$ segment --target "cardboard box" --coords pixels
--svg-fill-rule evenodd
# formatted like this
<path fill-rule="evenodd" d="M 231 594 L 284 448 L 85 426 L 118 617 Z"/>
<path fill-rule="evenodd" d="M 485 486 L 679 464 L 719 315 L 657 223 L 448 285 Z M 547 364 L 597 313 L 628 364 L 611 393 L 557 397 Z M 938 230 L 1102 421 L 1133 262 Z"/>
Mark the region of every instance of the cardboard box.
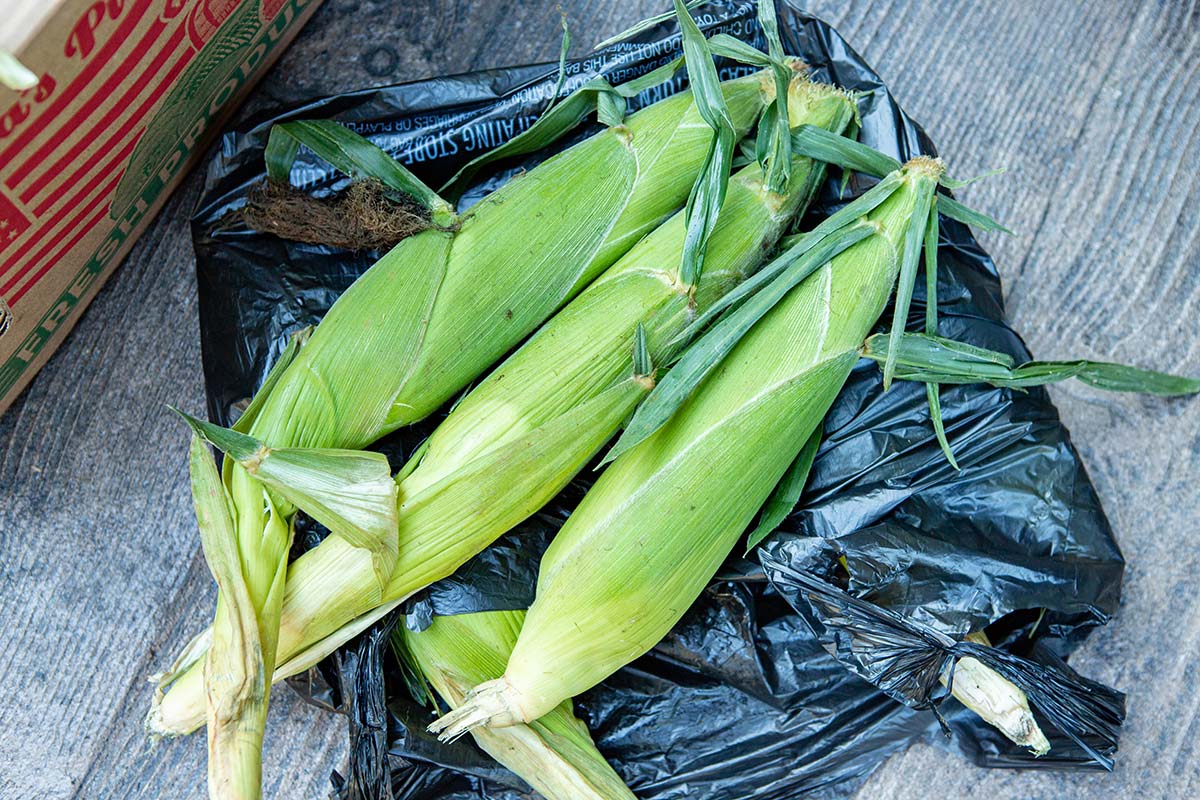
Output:
<path fill-rule="evenodd" d="M 4 0 L 4 18 L 0 20 L 0 47 L 10 51 L 40 79 L 35 87 L 19 93 L 0 85 L 0 410 L 1 414 L 56 348 L 226 118 L 319 5 L 322 0 Z"/>

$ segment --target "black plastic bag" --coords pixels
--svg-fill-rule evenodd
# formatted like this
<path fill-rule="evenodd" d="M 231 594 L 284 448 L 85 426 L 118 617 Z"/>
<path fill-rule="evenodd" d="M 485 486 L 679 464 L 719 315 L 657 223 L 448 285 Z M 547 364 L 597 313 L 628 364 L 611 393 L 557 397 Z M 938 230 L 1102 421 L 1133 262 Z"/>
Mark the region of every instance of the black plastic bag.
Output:
<path fill-rule="evenodd" d="M 1017 392 L 981 386 L 947 387 L 941 395 L 947 430 L 963 471 L 950 468 L 933 437 L 922 386 L 900 383 L 884 396 L 877 366 L 859 363 L 826 420 L 825 435 L 800 506 L 749 560 L 734 556 L 677 628 L 655 649 L 576 701 L 602 752 L 642 799 L 844 797 L 885 757 L 924 736 L 945 744 L 981 765 L 1070 768 L 1093 763 L 1086 750 L 1051 730 L 1052 755 L 1036 761 L 950 699 L 939 707 L 953 738 L 944 737 L 935 714 L 904 705 L 854 672 L 863 666 L 816 634 L 826 620 L 791 580 L 801 572 L 953 639 L 984 626 L 996 646 L 1057 668 L 1093 626 L 1105 623 L 1118 606 L 1123 560 L 1084 468 L 1044 390 Z M 293 330 L 318 321 L 333 299 L 379 256 L 289 242 L 247 230 L 227 217 L 263 176 L 262 150 L 271 123 L 291 118 L 333 117 L 358 129 L 435 186 L 473 156 L 528 126 L 545 104 L 556 77 L 554 65 L 537 65 L 421 81 L 314 101 L 225 137 L 194 220 L 200 291 L 202 345 L 211 417 L 228 425 L 247 401 Z M 423 731 L 432 716 L 411 699 L 376 629 L 306 679 L 302 689 L 321 703 L 341 703 L 356 725 L 353 778 L 341 787 L 345 797 L 518 799 L 529 789 L 463 739 L 445 747 Z M 593 479 L 587 469 L 554 503 L 407 607 L 407 624 L 419 626 L 432 615 L 524 606 L 531 600 L 537 561 L 550 538 Z M 922 130 L 903 114 L 878 77 L 828 25 L 786 4 L 779 5 L 784 48 L 811 64 L 816 76 L 861 93 L 862 141 L 900 159 L 935 151 Z M 965 227 L 944 219 L 939 250 L 940 334 L 1026 359 L 1029 353 L 1005 322 L 998 272 Z M 669 61 L 679 44 L 670 21 L 585 60 L 615 84 Z M 753 3 L 709 2 L 694 11 L 706 34 L 721 30 L 761 46 Z M 318 193 L 337 191 L 347 180 L 304 153 L 291 177 Z M 396 468 L 438 420 L 434 419 L 381 442 Z M 387 690 L 390 780 L 377 756 L 379 735 L 370 725 Z M 825 216 L 841 203 L 832 181 L 811 216 Z M 477 198 L 522 165 L 506 165 L 472 191 Z M 923 281 L 918 279 L 911 320 L 923 316 Z M 570 73 L 577 82 L 585 71 L 576 61 Z"/>

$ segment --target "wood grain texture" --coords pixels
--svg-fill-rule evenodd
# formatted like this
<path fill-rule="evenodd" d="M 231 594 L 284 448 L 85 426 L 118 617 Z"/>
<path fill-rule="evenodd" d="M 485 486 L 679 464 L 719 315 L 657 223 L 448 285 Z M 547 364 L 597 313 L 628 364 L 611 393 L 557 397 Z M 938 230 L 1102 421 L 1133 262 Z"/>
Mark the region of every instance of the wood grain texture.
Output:
<path fill-rule="evenodd" d="M 0 422 L 0 765 L 0 798 L 202 798 L 204 769 L 202 737 L 147 746 L 140 730 L 152 672 L 210 617 L 214 592 L 199 553 L 186 481 L 185 434 L 163 409 L 166 403 L 203 408 L 193 259 L 186 222 L 201 182 L 192 175 L 42 373 Z M 1015 228 L 1016 237 L 984 236 L 1005 278 L 1011 318 L 1040 358 L 1087 356 L 1200 374 L 1196 319 L 1200 306 L 1200 133 L 1200 17 L 1193 2 L 1039 2 L 933 3 L 914 0 L 816 0 L 813 4 L 876 67 L 914 117 L 923 123 L 959 176 L 1007 165 L 1010 173 L 966 190 L 965 199 Z M 1200 793 L 1200 715 L 1195 660 L 1200 632 L 1200 520 L 1194 506 L 1200 478 L 1200 403 L 1115 396 L 1071 384 L 1052 389 L 1130 561 L 1124 605 L 1116 621 L 1094 635 L 1075 661 L 1082 672 L 1130 691 L 1130 712 L 1115 775 L 983 771 L 924 744 L 884 764 L 858 794 L 865 799 L 1179 797 Z M 328 0 L 249 102 L 243 114 L 317 94 L 471 69 L 556 57 L 559 22 L 554 0 Z M 324 798 L 329 771 L 344 757 L 344 725 L 281 691 L 273 695 L 264 768 L 268 797 Z M 578 51 L 662 6 L 663 2 L 564 2 Z"/>

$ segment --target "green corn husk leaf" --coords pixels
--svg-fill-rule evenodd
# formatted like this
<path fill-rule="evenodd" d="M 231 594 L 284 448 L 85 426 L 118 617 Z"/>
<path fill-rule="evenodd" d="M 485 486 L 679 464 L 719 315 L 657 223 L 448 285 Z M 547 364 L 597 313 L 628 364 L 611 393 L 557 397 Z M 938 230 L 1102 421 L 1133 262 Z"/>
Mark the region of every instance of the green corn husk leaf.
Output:
<path fill-rule="evenodd" d="M 926 227 L 925 242 L 926 300 L 925 333 L 932 336 L 937 335 L 938 295 L 937 286 L 938 276 L 937 255 L 939 228 L 939 221 L 937 209 L 937 197 L 935 196 L 929 220 Z M 943 452 L 951 466 L 956 470 L 960 469 L 946 434 L 942 415 L 940 399 L 940 387 L 935 383 L 926 383 L 927 402 L 936 437 Z"/>
<path fill-rule="evenodd" d="M 627 99 L 670 80 L 683 64 L 683 59 L 679 58 L 615 88 L 601 77 L 594 78 L 559 102 L 557 97 L 561 87 L 564 66 L 560 60 L 560 80 L 550 105 L 529 128 L 501 145 L 475 158 L 462 167 L 442 188 L 452 196 L 459 196 L 480 169 L 488 164 L 533 152 L 551 144 L 579 125 L 592 111 L 596 111 L 600 122 L 610 127 L 623 125 Z"/>
<path fill-rule="evenodd" d="M 785 55 L 780 35 L 776 9 L 774 3 L 760 3 L 757 12 L 757 19 L 763 31 L 768 47 L 768 55 L 777 63 L 783 63 Z"/>
<path fill-rule="evenodd" d="M 648 346 L 645 325 L 641 321 L 636 325 L 632 352 L 633 376 L 652 378 L 654 371 L 653 362 Z"/>
<path fill-rule="evenodd" d="M 287 182 L 300 146 L 305 146 L 340 171 L 354 178 L 376 178 L 390 189 L 413 199 L 429 212 L 435 224 L 445 227 L 453 224 L 455 216 L 452 206 L 444 200 L 401 164 L 376 145 L 348 128 L 331 120 L 301 120 L 272 125 L 265 153 L 267 173 L 271 179 Z"/>
<path fill-rule="evenodd" d="M 777 529 L 780 524 L 792 513 L 799 501 L 821 441 L 822 428 L 818 425 L 764 505 L 761 514 L 760 522 L 748 537 L 746 547 L 747 554 L 758 544 Z"/>
<path fill-rule="evenodd" d="M 1008 385 L 1017 388 L 1042 385 L 1072 377 L 1094 387 L 1110 391 L 1142 393 L 1164 396 L 1174 396 L 1200 393 L 1200 379 L 1176 375 L 1119 364 L 1084 360 L 1071 361 L 1030 361 L 1013 370 L 1013 378 Z"/>
<path fill-rule="evenodd" d="M 229 675 L 219 673 L 211 659 L 206 659 L 203 673 L 208 709 L 218 708 L 231 735 L 227 747 L 213 759 L 214 743 L 210 737 L 209 775 L 211 796 L 258 798 L 261 790 L 261 751 L 269 698 L 269 684 L 261 680 L 274 671 L 287 565 L 286 554 L 291 547 L 294 531 L 291 520 L 285 520 L 267 495 L 264 500 L 263 545 L 273 557 L 265 565 L 266 569 L 243 568 L 250 599 L 257 614 L 259 656 L 262 672 L 255 675 L 253 695 L 257 698 L 261 690 L 261 702 L 241 703 L 237 699 L 246 688 L 240 682 L 229 683 Z M 220 593 L 214 619 L 212 653 L 222 650 L 222 633 L 225 595 Z M 233 789 L 228 794 L 220 787 L 213 788 L 212 776 L 215 772 Z"/>
<path fill-rule="evenodd" d="M 1004 233 L 1010 235 L 1015 235 L 1013 231 L 982 213 L 969 208 L 946 195 L 939 195 L 938 209 L 940 214 L 964 224 L 984 230 Z"/>
<path fill-rule="evenodd" d="M 674 7 L 672 10 L 647 18 L 625 30 L 594 45 L 593 51 L 602 49 L 611 45 L 628 39 L 665 21 L 676 18 L 677 13 Z M 708 0 L 686 0 L 685 7 L 689 10 L 705 3 Z"/>
<path fill-rule="evenodd" d="M 212 641 L 212 630 L 211 625 L 192 638 L 181 650 L 175 661 L 165 670 L 149 675 L 148 680 L 155 688 L 155 702 L 152 708 L 156 708 L 161 702 L 166 688 L 170 686 L 206 658 L 208 650 Z M 148 719 L 147 727 L 153 730 Z"/>
<path fill-rule="evenodd" d="M 1200 379 L 1175 375 L 1118 364 L 1085 360 L 1069 361 L 1030 361 L 1015 367 L 1010 356 L 947 339 L 923 334 L 905 333 L 898 347 L 892 347 L 894 337 L 890 334 L 878 334 L 868 339 L 862 354 L 878 362 L 885 361 L 891 353 L 897 361 L 897 377 L 901 379 L 946 384 L 988 383 L 997 387 L 1024 388 L 1075 378 L 1095 387 L 1112 391 L 1143 393 L 1164 396 L 1186 395 L 1200 392 Z"/>
<path fill-rule="evenodd" d="M 900 185 L 901 178 L 898 174 L 889 177 L 818 225 L 812 232 L 787 237 L 782 242 L 782 253 L 748 280 L 698 315 L 696 320 L 671 342 L 677 349 L 689 344 L 717 317 L 724 314 L 767 285 L 781 278 L 791 286 L 809 272 L 795 268 L 800 259 L 825 241 L 826 237 L 841 233 L 863 216 L 873 210 L 891 195 Z"/>
<path fill-rule="evenodd" d="M 898 349 L 898 364 L 908 368 L 926 368 L 949 374 L 961 373 L 965 371 L 970 375 L 982 369 L 980 380 L 986 381 L 991 377 L 1003 378 L 1010 373 L 1015 361 L 1007 354 L 928 334 L 905 333 L 901 338 L 901 345 Z M 867 338 L 864 349 L 864 355 L 877 361 L 885 360 L 892 341 L 891 334 L 877 334 Z"/>
<path fill-rule="evenodd" d="M 705 378 L 714 370 L 745 335 L 782 297 L 836 255 L 875 232 L 875 228 L 866 222 L 853 224 L 828 236 L 808 240 L 795 248 L 808 247 L 799 256 L 784 254 L 790 263 L 777 279 L 760 290 L 714 327 L 712 331 L 687 351 L 655 389 L 650 398 L 640 406 L 618 441 L 604 457 L 604 463 L 608 463 L 647 439 L 671 417 Z"/>
<path fill-rule="evenodd" d="M 761 170 L 754 164 L 730 180 L 725 210 L 709 241 L 706 273 L 696 287 L 680 280 L 679 257 L 686 230 L 682 213 L 656 229 L 459 402 L 400 475 L 400 559 L 387 590 L 381 592 L 362 553 L 333 537 L 292 564 L 281 630 L 281 653 L 288 670 L 319 656 L 321 650 L 343 640 L 376 612 L 370 610 L 402 597 L 447 573 L 544 503 L 582 467 L 618 428 L 653 384 L 645 370 L 663 362 L 678 331 L 748 275 L 819 187 L 824 169 L 805 159 L 797 159 L 786 197 L 764 191 Z M 853 115 L 853 104 L 842 92 L 797 81 L 793 117 L 842 128 Z M 196 724 L 193 679 L 184 674 L 162 702 L 169 732 L 185 732 Z"/>
<path fill-rule="evenodd" d="M 251 436 L 202 421 L 177 411 L 198 436 L 217 447 L 286 501 L 303 510 L 352 545 L 370 551 L 380 586 L 387 584 L 398 555 L 397 522 L 397 490 L 386 457 L 379 453 L 348 450 L 292 448 L 273 449 Z"/>
<path fill-rule="evenodd" d="M 863 342 L 885 307 L 899 272 L 894 243 L 907 230 L 922 196 L 928 199 L 937 186 L 930 167 L 918 166 L 868 218 L 875 233 L 844 250 L 786 294 L 747 331 L 662 427 L 611 464 L 571 515 L 542 559 L 536 597 L 502 679 L 481 684 L 463 705 L 431 727 L 447 739 L 480 725 L 499 727 L 539 717 L 563 699 L 582 692 L 652 647 L 692 604 L 798 456 L 800 445 L 810 439 L 858 358 Z"/>
<path fill-rule="evenodd" d="M 938 329 L 937 325 L 938 311 L 938 244 L 939 228 L 937 206 L 937 195 L 932 200 L 931 210 L 925 227 L 924 238 L 924 247 L 926 282 L 926 298 L 925 331 L 926 335 L 936 335 Z"/>
<path fill-rule="evenodd" d="M 800 126 L 793 132 L 792 139 L 799 151 L 810 157 L 879 178 L 901 168 L 901 163 L 894 158 L 857 141 L 850 135 L 841 135 L 810 126 Z M 938 185 L 950 189 L 963 188 L 980 180 L 1002 174 L 1007 170 L 999 168 L 965 180 L 957 180 L 943 173 L 938 178 Z"/>
<path fill-rule="evenodd" d="M 500 730 L 480 730 L 473 733 L 478 746 L 533 787 L 545 800 L 634 800 L 634 796 L 597 750 L 583 722 L 575 717 L 569 699 L 533 723 Z M 500 676 L 517 638 L 524 615 L 524 611 L 496 611 L 435 618 L 427 629 L 417 633 L 401 626 L 392 637 L 398 655 L 418 677 L 428 682 L 451 709 L 461 704 L 468 689 L 480 682 Z"/>
<path fill-rule="evenodd" d="M 931 421 L 933 425 L 938 443 L 949 464 L 956 470 L 961 469 L 955 457 L 946 433 L 941 409 L 940 394 L 940 388 L 938 384 L 933 382 L 928 382 L 925 387 L 928 406 L 930 410 Z"/>
<path fill-rule="evenodd" d="M 708 241 L 715 226 L 725 198 L 732 163 L 734 146 L 739 137 L 727 108 L 708 42 L 690 15 L 682 0 L 673 0 L 681 31 L 683 52 L 691 87 L 700 116 L 714 130 L 706 162 L 688 199 L 685 211 L 687 230 L 681 260 L 680 280 L 691 286 L 699 282 Z M 776 98 L 786 106 L 786 95 Z M 785 80 L 783 87 L 785 92 L 788 84 Z"/>
<path fill-rule="evenodd" d="M 894 158 L 844 136 L 802 126 L 792 135 L 792 146 L 798 153 L 839 166 L 846 170 L 851 170 L 881 178 L 902 166 Z M 947 195 L 939 195 L 939 212 L 947 217 L 968 225 L 989 231 L 999 231 L 1013 236 L 1012 231 L 986 215 L 965 206 Z M 948 188 L 962 187 L 982 178 L 1002 173 L 1002 168 L 966 181 L 958 181 L 942 175 L 938 180 L 939 184 Z"/>
<path fill-rule="evenodd" d="M 891 330 L 900 333 L 905 329 L 921 252 L 929 222 L 932 196 L 920 193 L 901 246 L 900 276 L 898 281 Z M 896 364 L 896 353 L 889 353 L 883 365 L 883 387 L 885 392 L 889 389 L 894 376 Z"/>
<path fill-rule="evenodd" d="M 755 158 L 768 174 L 767 186 L 771 191 L 781 192 L 786 190 L 791 156 L 791 130 L 785 98 L 786 90 L 792 76 L 792 68 L 785 56 L 780 38 L 775 6 L 773 2 L 758 3 L 757 17 L 768 45 L 768 53 L 764 53 L 727 34 L 717 34 L 708 41 L 713 54 L 726 56 L 750 64 L 771 69 L 776 84 L 776 101 L 767 108 L 760 124 L 755 146 Z"/>
<path fill-rule="evenodd" d="M 346 624 L 324 637 L 311 642 L 291 654 L 286 661 L 278 664 L 272 678 L 273 684 L 285 679 L 308 671 L 369 628 L 399 606 L 405 598 L 384 603 Z"/>
<path fill-rule="evenodd" d="M 745 140 L 740 142 L 731 162 L 731 168 L 736 171 L 756 161 L 753 150 L 749 153 L 745 152 L 747 147 L 753 147 Z"/>
<path fill-rule="evenodd" d="M 265 718 L 267 703 L 267 674 L 259 634 L 259 619 L 242 571 L 234 527 L 225 491 L 210 452 L 198 435 L 191 436 L 189 461 L 193 498 L 203 551 L 219 590 L 218 605 L 203 669 L 208 690 L 206 709 L 209 737 L 208 781 L 213 796 L 257 796 L 261 780 L 261 719 Z"/>
<path fill-rule="evenodd" d="M 955 179 L 944 175 L 939 181 L 940 185 L 952 190 L 963 188 L 984 179 L 1004 174 L 1008 170 L 1002 167 L 993 169 L 967 179 Z"/>
<path fill-rule="evenodd" d="M 844 169 L 856 171 L 881 178 L 899 169 L 902 165 L 893 158 L 854 140 L 813 126 L 804 125 L 800 127 L 792 133 L 792 145 L 798 151 L 810 157 L 838 165 Z"/>
<path fill-rule="evenodd" d="M 557 78 L 551 97 L 550 103 L 547 107 L 547 111 L 553 108 L 557 102 L 566 79 L 566 63 L 571 41 L 570 32 L 565 12 L 559 7 L 562 31 Z"/>

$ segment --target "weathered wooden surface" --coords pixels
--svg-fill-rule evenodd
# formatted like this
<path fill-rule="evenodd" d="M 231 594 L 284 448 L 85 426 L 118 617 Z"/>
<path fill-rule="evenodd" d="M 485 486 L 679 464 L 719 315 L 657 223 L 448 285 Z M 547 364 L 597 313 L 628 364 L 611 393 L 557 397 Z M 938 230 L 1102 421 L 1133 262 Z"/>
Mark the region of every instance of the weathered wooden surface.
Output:
<path fill-rule="evenodd" d="M 186 221 L 200 184 L 193 174 L 38 379 L 0 423 L 0 798 L 202 798 L 203 738 L 146 746 L 140 728 L 149 688 L 145 681 L 211 613 L 212 593 L 195 534 L 185 476 L 183 433 L 164 411 L 164 403 L 203 407 L 193 265 Z M 1200 308 L 1200 134 L 1198 16 L 1194 3 L 1034 1 L 960 4 L 881 0 L 819 0 L 813 4 L 877 67 L 909 111 L 926 126 L 960 176 L 1006 164 L 1009 174 L 966 191 L 972 204 L 1012 225 L 1016 238 L 984 237 L 1005 276 L 1011 316 L 1038 356 L 1090 356 L 1200 374 L 1196 319 Z M 1075 662 L 1082 672 L 1130 691 L 1130 712 L 1115 774 L 1086 776 L 981 770 L 921 745 L 880 767 L 858 796 L 866 798 L 1183 798 L 1200 793 L 1195 653 L 1200 632 L 1200 540 L 1195 487 L 1200 484 L 1200 403 L 1121 397 L 1070 384 L 1053 390 L 1130 560 L 1123 610 L 1115 622 L 1094 635 Z M 256 94 L 246 110 L 375 83 L 552 58 L 558 53 L 555 1 L 328 0 Z M 344 751 L 342 722 L 279 691 L 273 698 L 265 770 L 268 797 L 321 798 Z M 565 2 L 579 49 L 665 5 L 655 1 Z"/>

